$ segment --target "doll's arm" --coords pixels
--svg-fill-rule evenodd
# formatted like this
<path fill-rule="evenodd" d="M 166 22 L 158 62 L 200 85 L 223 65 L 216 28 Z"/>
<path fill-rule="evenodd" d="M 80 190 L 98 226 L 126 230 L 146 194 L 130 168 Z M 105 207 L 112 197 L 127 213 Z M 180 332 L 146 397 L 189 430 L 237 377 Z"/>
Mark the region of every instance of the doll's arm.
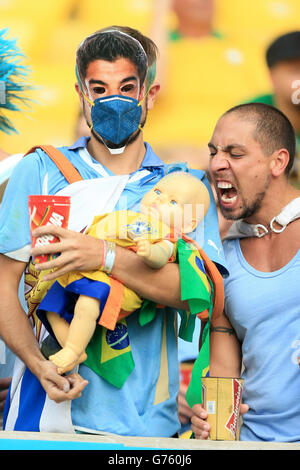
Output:
<path fill-rule="evenodd" d="M 155 243 L 150 243 L 149 240 L 141 239 L 136 240 L 137 248 L 137 253 L 149 267 L 153 268 L 158 269 L 162 267 L 166 264 L 173 253 L 173 245 L 170 241 L 165 240 Z"/>

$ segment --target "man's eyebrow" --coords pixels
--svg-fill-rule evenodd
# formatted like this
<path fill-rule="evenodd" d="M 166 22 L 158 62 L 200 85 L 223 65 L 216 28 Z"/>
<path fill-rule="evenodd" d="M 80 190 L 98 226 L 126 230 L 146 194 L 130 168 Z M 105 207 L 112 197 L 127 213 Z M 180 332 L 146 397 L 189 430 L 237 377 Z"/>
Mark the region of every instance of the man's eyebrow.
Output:
<path fill-rule="evenodd" d="M 123 83 L 129 81 L 138 81 L 137 77 L 133 75 L 134 76 L 131 76 L 127 77 L 122 80 L 121 79 L 121 83 Z"/>
<path fill-rule="evenodd" d="M 238 143 L 233 143 L 225 147 L 222 147 L 214 145 L 212 142 L 209 142 L 208 145 L 208 147 L 212 148 L 216 150 L 217 150 L 220 148 L 225 152 L 227 153 L 236 148 L 238 148 L 245 151 L 246 149 L 247 148 L 243 145 Z"/>
<path fill-rule="evenodd" d="M 97 79 L 91 79 L 87 82 L 91 85 L 94 84 L 104 85 L 102 86 L 106 86 L 109 85 L 105 82 L 101 80 Z M 130 76 L 123 79 L 122 79 L 120 83 L 122 84 L 128 81 L 133 81 L 133 80 L 137 82 L 138 80 L 136 76 Z"/>
<path fill-rule="evenodd" d="M 104 82 L 101 80 L 91 79 L 87 82 L 91 85 L 92 84 L 97 84 L 104 85 L 104 86 L 108 84 Z"/>

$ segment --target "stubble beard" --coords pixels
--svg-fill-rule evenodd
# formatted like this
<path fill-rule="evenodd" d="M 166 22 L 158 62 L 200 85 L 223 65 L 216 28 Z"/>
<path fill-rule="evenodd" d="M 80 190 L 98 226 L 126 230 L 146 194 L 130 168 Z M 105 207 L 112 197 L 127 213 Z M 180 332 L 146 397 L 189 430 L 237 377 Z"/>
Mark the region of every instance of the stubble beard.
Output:
<path fill-rule="evenodd" d="M 261 207 L 271 180 L 269 175 L 261 192 L 256 194 L 255 198 L 252 202 L 248 202 L 245 198 L 241 197 L 242 201 L 239 212 L 234 215 L 233 210 L 229 209 L 225 209 L 222 205 L 219 199 L 219 207 L 221 212 L 223 216 L 226 220 L 232 220 L 234 221 L 242 219 L 246 219 L 254 215 Z"/>

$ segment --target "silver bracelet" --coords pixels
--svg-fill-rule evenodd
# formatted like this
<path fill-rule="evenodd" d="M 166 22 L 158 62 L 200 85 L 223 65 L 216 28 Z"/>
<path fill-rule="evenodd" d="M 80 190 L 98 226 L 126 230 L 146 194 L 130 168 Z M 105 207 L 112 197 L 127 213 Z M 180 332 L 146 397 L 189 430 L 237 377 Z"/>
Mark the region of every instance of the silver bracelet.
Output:
<path fill-rule="evenodd" d="M 107 273 L 108 274 L 110 274 L 113 268 L 115 260 L 116 254 L 116 243 L 114 242 L 109 241 L 105 241 L 106 245 L 106 255 L 103 268 L 103 271 Z"/>

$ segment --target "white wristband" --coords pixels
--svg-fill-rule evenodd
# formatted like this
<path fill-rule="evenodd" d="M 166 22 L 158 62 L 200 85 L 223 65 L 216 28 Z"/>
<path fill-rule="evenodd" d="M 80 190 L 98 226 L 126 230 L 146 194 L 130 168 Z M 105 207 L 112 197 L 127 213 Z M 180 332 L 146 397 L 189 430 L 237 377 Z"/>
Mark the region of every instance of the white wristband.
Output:
<path fill-rule="evenodd" d="M 106 255 L 103 268 L 103 271 L 107 273 L 108 274 L 110 274 L 113 268 L 115 260 L 116 254 L 116 246 L 115 242 L 107 241 L 106 242 Z"/>

